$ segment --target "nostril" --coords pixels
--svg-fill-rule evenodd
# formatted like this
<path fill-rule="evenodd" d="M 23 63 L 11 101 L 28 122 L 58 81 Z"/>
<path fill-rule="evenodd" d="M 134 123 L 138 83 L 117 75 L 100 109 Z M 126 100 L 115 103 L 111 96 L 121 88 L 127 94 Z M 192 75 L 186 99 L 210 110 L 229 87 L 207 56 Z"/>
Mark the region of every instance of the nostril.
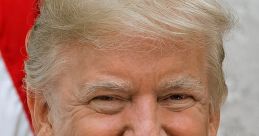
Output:
<path fill-rule="evenodd" d="M 119 134 L 115 136 L 169 136 L 165 130 L 161 128 L 162 129 L 158 132 L 160 133 L 156 133 L 159 131 L 154 131 L 144 132 L 145 130 L 142 131 L 143 133 L 140 132 L 140 133 L 135 130 L 135 131 L 129 127 L 124 127 L 119 133 Z"/>
<path fill-rule="evenodd" d="M 159 128 L 152 125 L 148 126 L 139 126 L 138 128 L 134 129 L 133 133 L 134 131 L 134 136 L 160 136 L 160 132 Z"/>
<path fill-rule="evenodd" d="M 126 131 L 120 136 L 134 136 L 134 135 L 133 131 Z"/>
<path fill-rule="evenodd" d="M 161 129 L 159 136 L 169 136 L 165 130 L 163 129 Z"/>
<path fill-rule="evenodd" d="M 134 133 L 132 129 L 128 127 L 126 127 L 121 131 L 120 135 L 117 136 L 134 136 Z"/>

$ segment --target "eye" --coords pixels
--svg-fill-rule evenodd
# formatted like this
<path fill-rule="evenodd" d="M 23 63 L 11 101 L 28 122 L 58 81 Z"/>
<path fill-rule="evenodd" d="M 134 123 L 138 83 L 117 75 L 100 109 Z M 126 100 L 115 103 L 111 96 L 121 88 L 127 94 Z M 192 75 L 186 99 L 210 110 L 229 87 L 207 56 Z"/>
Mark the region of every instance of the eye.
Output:
<path fill-rule="evenodd" d="M 181 111 L 186 109 L 189 108 L 195 104 L 195 100 L 194 99 L 191 95 L 183 94 L 169 94 L 164 97 L 160 98 L 159 101 L 162 107 L 164 107 L 168 108 L 173 111 Z"/>
<path fill-rule="evenodd" d="M 185 95 L 178 94 L 174 95 L 171 95 L 169 98 L 169 99 L 174 100 L 178 100 L 178 101 L 188 98 L 190 96 Z"/>
<path fill-rule="evenodd" d="M 124 108 L 125 104 L 125 100 L 122 98 L 118 96 L 108 95 L 99 95 L 101 96 L 97 96 L 91 99 L 89 103 L 90 107 L 96 111 L 96 112 L 106 114 L 114 114 L 119 112 Z"/>
<path fill-rule="evenodd" d="M 117 99 L 111 96 L 98 96 L 93 99 L 94 100 L 107 101 L 113 101 Z"/>

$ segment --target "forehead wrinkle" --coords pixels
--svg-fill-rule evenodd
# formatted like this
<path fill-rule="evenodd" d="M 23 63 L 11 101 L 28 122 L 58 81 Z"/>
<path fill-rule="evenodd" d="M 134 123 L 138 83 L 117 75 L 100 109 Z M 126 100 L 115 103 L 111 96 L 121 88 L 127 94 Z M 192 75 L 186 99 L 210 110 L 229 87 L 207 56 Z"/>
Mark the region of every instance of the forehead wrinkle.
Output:
<path fill-rule="evenodd" d="M 177 78 L 168 78 L 162 81 L 159 86 L 160 89 L 168 90 L 169 89 L 179 88 L 195 90 L 199 90 L 201 91 L 205 89 L 205 88 L 201 83 L 201 81 L 193 78 L 189 76 L 181 76 Z"/>

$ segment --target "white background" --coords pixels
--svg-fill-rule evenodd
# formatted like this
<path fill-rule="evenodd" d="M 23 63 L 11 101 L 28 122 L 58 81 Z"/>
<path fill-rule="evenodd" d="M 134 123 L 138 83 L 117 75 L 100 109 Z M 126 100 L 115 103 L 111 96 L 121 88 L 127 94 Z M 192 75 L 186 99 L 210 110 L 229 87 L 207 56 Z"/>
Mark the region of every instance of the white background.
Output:
<path fill-rule="evenodd" d="M 231 34 L 227 39 L 225 46 L 226 55 L 226 59 L 224 63 L 224 68 L 227 81 L 227 84 L 229 88 L 229 94 L 228 99 L 222 110 L 221 126 L 219 136 L 259 136 L 259 0 L 227 0 L 230 7 L 234 10 L 234 14 L 238 15 L 239 22 L 234 30 Z"/>

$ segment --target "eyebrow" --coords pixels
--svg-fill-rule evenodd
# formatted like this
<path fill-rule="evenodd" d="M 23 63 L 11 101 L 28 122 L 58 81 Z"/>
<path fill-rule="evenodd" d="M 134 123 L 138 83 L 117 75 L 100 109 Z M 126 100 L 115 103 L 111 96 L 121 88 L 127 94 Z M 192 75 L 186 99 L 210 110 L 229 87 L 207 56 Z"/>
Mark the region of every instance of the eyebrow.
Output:
<path fill-rule="evenodd" d="M 200 83 L 202 83 L 201 81 L 193 78 L 189 76 L 181 76 L 177 78 L 173 77 L 174 78 L 168 78 L 162 81 L 159 86 L 159 89 L 168 90 L 178 88 L 180 88 L 194 90 L 203 90 L 206 88 Z"/>
<path fill-rule="evenodd" d="M 129 82 L 120 79 L 114 78 L 107 78 L 103 79 L 100 79 L 96 81 L 92 81 L 87 83 L 80 84 L 79 91 L 82 96 L 87 96 L 99 89 L 103 89 L 112 90 L 117 91 L 115 90 L 122 92 L 128 92 L 132 88 Z"/>
<path fill-rule="evenodd" d="M 90 95 L 95 92 L 99 89 L 116 91 L 121 92 L 128 92 L 133 89 L 132 84 L 131 86 L 130 82 L 121 79 L 110 77 L 106 78 L 105 78 L 94 81 L 87 82 L 87 83 L 80 84 L 78 98 L 84 98 Z M 189 76 L 182 76 L 175 78 L 176 77 L 168 78 L 167 78 L 160 83 L 158 87 L 159 87 L 158 90 L 172 90 L 178 88 L 193 90 L 195 90 L 199 91 L 204 90 L 204 86 L 201 83 L 201 81 L 195 79 Z"/>

